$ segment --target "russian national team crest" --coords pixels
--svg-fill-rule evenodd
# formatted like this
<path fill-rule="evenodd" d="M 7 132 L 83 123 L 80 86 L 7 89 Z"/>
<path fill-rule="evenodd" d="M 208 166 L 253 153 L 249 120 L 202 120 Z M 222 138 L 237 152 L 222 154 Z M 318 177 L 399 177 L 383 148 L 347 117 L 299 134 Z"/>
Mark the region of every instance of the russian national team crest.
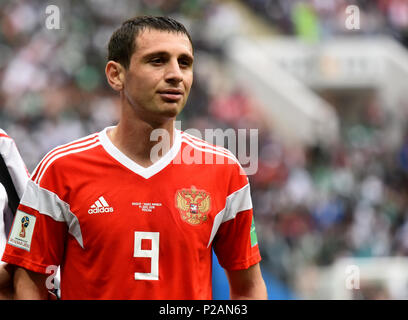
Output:
<path fill-rule="evenodd" d="M 208 220 L 208 213 L 211 207 L 211 198 L 209 193 L 203 190 L 198 190 L 193 186 L 189 189 L 182 189 L 177 191 L 175 196 L 176 206 L 180 213 L 182 220 L 192 225 L 198 225 L 202 224 Z"/>

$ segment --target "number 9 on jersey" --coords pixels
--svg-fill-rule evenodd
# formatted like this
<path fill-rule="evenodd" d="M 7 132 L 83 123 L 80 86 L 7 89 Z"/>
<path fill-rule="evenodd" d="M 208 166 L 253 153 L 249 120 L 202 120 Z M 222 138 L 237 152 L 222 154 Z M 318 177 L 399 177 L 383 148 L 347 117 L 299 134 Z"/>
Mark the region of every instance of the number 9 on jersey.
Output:
<path fill-rule="evenodd" d="M 149 232 L 135 231 L 134 236 L 134 257 L 137 258 L 147 258 L 145 257 L 151 258 L 151 268 L 150 273 L 145 273 L 135 272 L 134 274 L 135 280 L 159 280 L 159 232 Z M 147 249 L 142 249 L 142 240 L 151 240 L 151 249 L 145 250 Z"/>

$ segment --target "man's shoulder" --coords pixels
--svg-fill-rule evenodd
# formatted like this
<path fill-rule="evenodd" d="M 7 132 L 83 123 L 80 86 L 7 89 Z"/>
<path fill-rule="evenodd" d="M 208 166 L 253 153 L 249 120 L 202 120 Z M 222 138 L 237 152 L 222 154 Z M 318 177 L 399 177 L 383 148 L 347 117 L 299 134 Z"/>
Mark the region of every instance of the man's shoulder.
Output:
<path fill-rule="evenodd" d="M 62 145 L 57 146 L 47 153 L 43 159 L 47 159 L 51 160 L 51 158 L 56 159 L 67 157 L 80 153 L 85 153 L 90 150 L 91 150 L 101 144 L 99 136 L 99 132 L 97 132 L 72 141 Z"/>
<path fill-rule="evenodd" d="M 200 152 L 206 153 L 212 155 L 216 162 L 212 162 L 209 164 L 231 164 L 239 166 L 241 165 L 235 155 L 229 150 L 221 146 L 211 143 L 203 139 L 197 137 L 184 131 L 181 131 L 182 142 L 194 149 Z"/>
<path fill-rule="evenodd" d="M 0 128 L 0 154 L 1 154 L 3 158 L 7 158 L 13 155 L 17 149 L 15 142 L 4 130 Z"/>
<path fill-rule="evenodd" d="M 98 132 L 89 135 L 72 141 L 54 148 L 45 155 L 33 172 L 32 177 L 33 180 L 39 182 L 46 171 L 52 168 L 63 168 L 69 166 L 71 170 L 75 168 L 75 162 L 79 159 L 78 155 L 87 157 L 86 156 L 91 154 L 97 147 L 101 145 Z"/>
<path fill-rule="evenodd" d="M 0 139 L 1 139 L 5 138 L 10 139 L 10 138 L 6 132 L 1 128 L 0 129 Z"/>
<path fill-rule="evenodd" d="M 14 141 L 7 133 L 7 132 L 0 128 L 0 146 L 3 145 L 7 144 L 8 146 L 10 143 L 14 143 Z"/>

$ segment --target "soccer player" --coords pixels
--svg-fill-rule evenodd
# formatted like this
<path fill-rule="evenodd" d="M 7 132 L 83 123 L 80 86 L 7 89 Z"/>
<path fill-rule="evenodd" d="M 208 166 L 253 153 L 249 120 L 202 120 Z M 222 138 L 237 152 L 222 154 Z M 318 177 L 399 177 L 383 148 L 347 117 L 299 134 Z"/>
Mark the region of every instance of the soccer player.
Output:
<path fill-rule="evenodd" d="M 2 255 L 5 249 L 8 231 L 10 230 L 14 215 L 29 178 L 29 174 L 16 146 L 12 138 L 8 136 L 4 130 L 0 129 L 0 255 Z M 12 299 L 12 284 L 13 268 L 4 262 L 0 262 L 0 299 Z"/>
<path fill-rule="evenodd" d="M 34 171 L 21 201 L 3 258 L 6 262 L 20 266 L 15 273 L 16 297 L 30 299 L 47 298 L 47 267 L 61 265 L 61 299 L 212 299 L 211 272 L 212 247 L 229 278 L 231 299 L 266 299 L 266 289 L 259 267 L 260 255 L 254 229 L 252 207 L 248 180 L 236 158 L 226 149 L 211 145 L 175 128 L 175 119 L 184 107 L 192 85 L 194 53 L 191 38 L 184 26 L 171 18 L 142 16 L 127 20 L 112 36 L 108 45 L 109 55 L 105 70 L 108 83 L 120 95 L 121 117 L 117 125 L 54 149 L 47 154 Z"/>

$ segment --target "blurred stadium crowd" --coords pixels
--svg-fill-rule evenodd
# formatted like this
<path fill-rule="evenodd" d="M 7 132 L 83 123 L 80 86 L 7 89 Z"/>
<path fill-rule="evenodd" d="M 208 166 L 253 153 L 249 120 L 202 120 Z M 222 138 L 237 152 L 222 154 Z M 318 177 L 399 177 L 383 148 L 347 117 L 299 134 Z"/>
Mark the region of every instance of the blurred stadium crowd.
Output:
<path fill-rule="evenodd" d="M 408 2 L 404 0 L 311 0 L 304 1 L 291 0 L 244 0 L 261 17 L 272 23 L 275 28 L 281 33 L 290 35 L 305 36 L 314 39 L 319 39 L 335 35 L 344 34 L 348 32 L 344 27 L 346 7 L 350 5 L 356 5 L 360 11 L 360 19 L 363 26 L 360 31 L 365 34 L 372 34 L 385 33 L 390 34 L 406 45 L 408 45 Z"/>
<path fill-rule="evenodd" d="M 307 268 L 332 264 L 340 256 L 381 256 L 408 255 L 408 129 L 406 142 L 394 150 L 383 143 L 383 129 L 389 120 L 373 94 L 364 107 L 351 121 L 341 118 L 342 140 L 338 145 L 293 146 L 284 144 L 274 130 L 265 124 L 259 104 L 255 98 L 237 84 L 230 83 L 219 67 L 225 60 L 222 46 L 240 22 L 240 18 L 228 11 L 221 1 L 189 0 L 87 1 L 54 2 L 61 10 L 61 30 L 48 30 L 44 25 L 46 4 L 40 0 L 19 0 L 0 2 L 0 124 L 16 141 L 29 170 L 33 170 L 43 155 L 54 147 L 116 123 L 118 115 L 117 97 L 105 81 L 106 44 L 112 32 L 123 19 L 138 14 L 168 14 L 182 21 L 192 33 L 197 57 L 195 80 L 189 101 L 181 116 L 182 128 L 259 128 L 259 155 L 258 172 L 250 177 L 259 242 L 263 257 L 263 268 L 296 292 L 300 273 Z M 320 39 L 344 32 L 344 21 L 341 28 L 338 19 L 347 4 L 358 4 L 365 21 L 360 33 L 388 33 L 407 46 L 408 28 L 408 2 L 403 0 L 354 1 L 336 0 L 297 1 L 293 0 L 245 0 L 240 3 L 249 7 L 278 34 L 310 37 Z"/>

